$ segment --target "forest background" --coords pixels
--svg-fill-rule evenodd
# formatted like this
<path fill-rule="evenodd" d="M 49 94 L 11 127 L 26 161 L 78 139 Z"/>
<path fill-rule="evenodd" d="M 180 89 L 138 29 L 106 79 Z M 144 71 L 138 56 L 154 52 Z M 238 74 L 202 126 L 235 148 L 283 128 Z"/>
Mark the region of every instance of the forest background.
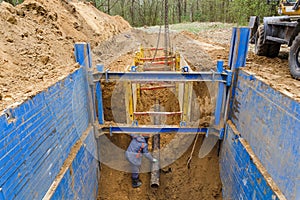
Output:
<path fill-rule="evenodd" d="M 247 25 L 250 16 L 259 16 L 261 20 L 265 16 L 273 16 L 277 15 L 277 6 L 279 2 L 278 0 L 168 0 L 168 20 L 170 24 L 189 22 L 213 22 L 234 23 L 241 26 Z M 166 7 L 165 0 L 87 0 L 100 10 L 110 15 L 120 15 L 134 27 L 149 26 L 160 25 L 164 24 L 165 17 L 164 13 Z M 5 1 L 15 5 L 22 3 L 24 0 L 0 0 L 0 2 Z"/>

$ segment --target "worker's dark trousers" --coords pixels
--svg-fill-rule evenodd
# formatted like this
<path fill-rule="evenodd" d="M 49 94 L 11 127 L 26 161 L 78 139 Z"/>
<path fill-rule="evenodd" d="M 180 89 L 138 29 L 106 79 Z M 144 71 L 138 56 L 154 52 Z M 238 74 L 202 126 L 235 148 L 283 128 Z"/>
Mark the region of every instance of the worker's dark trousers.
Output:
<path fill-rule="evenodd" d="M 132 179 L 138 179 L 139 177 L 139 167 L 141 166 L 137 166 L 132 164 L 131 165 Z"/>

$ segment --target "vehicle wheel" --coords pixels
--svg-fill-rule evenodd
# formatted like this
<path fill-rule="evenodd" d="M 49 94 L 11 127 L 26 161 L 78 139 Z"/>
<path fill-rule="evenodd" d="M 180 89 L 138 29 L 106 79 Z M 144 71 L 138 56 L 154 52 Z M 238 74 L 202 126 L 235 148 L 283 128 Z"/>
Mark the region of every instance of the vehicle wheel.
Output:
<path fill-rule="evenodd" d="M 293 42 L 291 48 L 290 47 L 289 60 L 289 66 L 291 75 L 296 79 L 300 80 L 300 62 L 299 64 L 300 58 L 300 34 L 298 34 L 298 35 Z"/>
<path fill-rule="evenodd" d="M 277 57 L 279 53 L 281 44 L 276 44 L 278 43 L 272 44 L 265 44 L 264 41 L 264 27 L 262 24 L 258 29 L 257 34 L 256 32 L 255 49 L 255 54 L 260 56 L 264 56 L 272 58 Z"/>

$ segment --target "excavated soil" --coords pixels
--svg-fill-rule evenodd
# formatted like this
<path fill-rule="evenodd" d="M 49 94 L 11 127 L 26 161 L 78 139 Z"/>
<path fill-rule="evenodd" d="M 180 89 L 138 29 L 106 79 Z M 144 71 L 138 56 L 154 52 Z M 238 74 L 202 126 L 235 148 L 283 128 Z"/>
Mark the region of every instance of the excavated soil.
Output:
<path fill-rule="evenodd" d="M 280 51 L 279 56 L 275 58 L 269 58 L 261 56 L 254 55 L 254 45 L 249 43 L 249 51 L 247 57 L 246 66 L 242 69 L 245 71 L 256 76 L 256 77 L 269 85 L 276 90 L 279 91 L 285 95 L 298 102 L 300 102 L 300 80 L 296 80 L 291 77 L 289 70 L 288 61 L 289 49 L 286 45 L 282 45 Z M 213 60 L 221 59 L 225 61 L 225 65 L 228 59 L 229 51 L 229 47 L 231 35 L 231 29 L 223 29 L 219 31 L 221 32 L 213 33 L 210 31 L 198 33 L 200 34 L 196 36 L 195 35 L 194 39 L 207 42 L 211 44 L 219 44 L 225 48 L 223 49 L 207 49 L 207 52 Z M 224 43 L 224 41 L 228 41 L 228 44 Z"/>
<path fill-rule="evenodd" d="M 93 47 L 115 35 L 131 28 L 127 22 L 118 16 L 112 17 L 100 12 L 94 6 L 82 2 L 63 0 L 25 0 L 25 2 L 15 7 L 5 2 L 0 3 L 0 27 L 1 25 L 0 49 L 0 112 L 12 104 L 20 103 L 31 97 L 72 73 L 78 67 L 74 59 L 74 42 L 89 42 Z"/>
<path fill-rule="evenodd" d="M 20 103 L 52 85 L 77 69 L 73 53 L 75 42 L 90 42 L 93 52 L 93 64 L 103 63 L 105 68 L 114 71 L 125 71 L 132 65 L 134 52 L 141 46 L 148 47 L 157 47 L 158 28 L 150 28 L 132 29 L 128 23 L 118 16 L 112 17 L 100 12 L 90 4 L 76 1 L 60 0 L 26 0 L 23 4 L 14 7 L 4 2 L 0 4 L 0 24 L 2 28 L 0 32 L 0 101 L 0 112 L 12 105 Z M 154 190 L 149 187 L 149 173 L 140 174 L 143 184 L 141 188 L 131 189 L 130 173 L 113 169 L 101 163 L 101 175 L 98 199 L 221 199 L 222 189 L 219 173 L 218 154 L 218 145 L 205 157 L 201 159 L 197 156 L 204 137 L 199 135 L 194 152 L 191 147 L 173 163 L 162 169 L 160 187 Z M 193 70 L 198 71 L 206 71 L 215 68 L 217 60 L 222 59 L 226 62 L 228 58 L 231 33 L 231 28 L 221 28 L 202 31 L 198 34 L 191 33 L 186 31 L 180 32 L 171 31 L 170 39 L 172 47 L 181 53 Z M 252 44 L 250 49 L 245 70 L 254 74 L 274 88 L 300 102 L 300 82 L 292 79 L 288 71 L 287 48 L 282 49 L 279 58 L 271 59 L 254 55 Z M 193 83 L 194 94 L 192 104 L 192 120 L 195 120 L 194 126 L 209 126 L 213 120 L 212 113 L 217 89 L 215 84 Z M 126 121 L 124 102 L 124 89 L 121 83 L 103 83 L 104 87 L 103 93 L 105 120 L 121 123 Z M 157 92 L 144 91 L 137 105 L 137 111 L 149 111 L 158 98 L 165 111 L 179 111 L 179 105 L 173 91 L 168 89 Z M 130 142 L 129 135 L 115 135 L 108 139 L 125 150 Z M 162 146 L 168 145 L 175 136 L 165 133 L 162 137 Z M 177 124 L 181 120 L 177 117 L 169 117 L 163 123 L 168 124 Z M 169 152 L 170 157 L 174 155 L 181 144 L 179 141 Z M 181 136 L 181 142 L 194 141 L 194 136 Z M 150 118 L 143 118 L 138 120 L 143 124 L 149 124 L 153 123 Z M 190 165 L 186 165 L 191 152 L 193 156 Z M 217 23 L 210 23 L 213 28 Z M 163 35 L 159 41 L 163 41 Z"/>

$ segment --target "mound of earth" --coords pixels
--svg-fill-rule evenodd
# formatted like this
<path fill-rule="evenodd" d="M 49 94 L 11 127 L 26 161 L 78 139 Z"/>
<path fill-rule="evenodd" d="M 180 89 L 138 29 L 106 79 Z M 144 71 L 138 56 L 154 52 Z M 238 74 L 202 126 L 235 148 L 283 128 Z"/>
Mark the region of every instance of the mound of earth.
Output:
<path fill-rule="evenodd" d="M 23 3 L 15 7 L 5 2 L 0 3 L 0 35 L 0 111 L 15 103 L 21 102 L 33 96 L 66 76 L 72 72 L 78 67 L 75 62 L 73 50 L 75 42 L 88 42 L 94 47 L 111 37 L 124 31 L 131 29 L 131 27 L 124 19 L 119 16 L 110 16 L 103 13 L 98 10 L 91 4 L 82 2 L 62 0 L 25 0 Z"/>

